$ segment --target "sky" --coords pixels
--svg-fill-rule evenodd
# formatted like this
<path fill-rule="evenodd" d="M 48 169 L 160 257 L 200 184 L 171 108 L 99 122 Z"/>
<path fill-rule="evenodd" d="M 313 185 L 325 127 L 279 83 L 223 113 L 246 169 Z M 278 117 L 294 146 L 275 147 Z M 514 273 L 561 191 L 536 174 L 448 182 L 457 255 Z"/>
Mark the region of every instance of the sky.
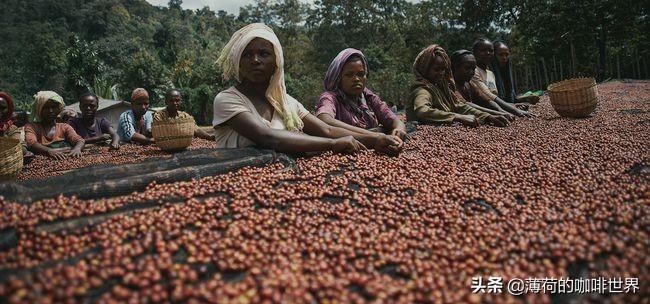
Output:
<path fill-rule="evenodd" d="M 254 3 L 254 0 L 183 0 L 182 7 L 186 9 L 190 9 L 193 10 L 202 8 L 206 6 L 210 7 L 214 11 L 223 10 L 229 13 L 237 15 L 239 14 L 239 8 L 246 5 Z M 145 0 L 153 5 L 162 6 L 167 6 L 169 0 Z M 313 3 L 313 0 L 301 0 L 304 2 Z M 418 2 L 421 0 L 409 0 L 409 2 Z"/>
<path fill-rule="evenodd" d="M 223 10 L 229 13 L 235 14 L 235 15 L 239 14 L 239 8 L 246 5 L 251 4 L 255 1 L 253 0 L 183 0 L 182 7 L 186 9 L 192 9 L 190 10 L 199 9 L 208 6 L 214 11 Z M 154 5 L 163 6 L 167 6 L 169 0 L 145 0 Z"/>

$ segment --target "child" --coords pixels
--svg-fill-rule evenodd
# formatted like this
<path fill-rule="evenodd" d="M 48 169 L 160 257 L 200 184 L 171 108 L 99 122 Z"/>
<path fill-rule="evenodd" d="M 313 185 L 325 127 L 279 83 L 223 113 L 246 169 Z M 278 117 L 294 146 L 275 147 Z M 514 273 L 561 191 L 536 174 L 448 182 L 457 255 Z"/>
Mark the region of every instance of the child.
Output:
<path fill-rule="evenodd" d="M 120 149 L 119 137 L 109 121 L 105 117 L 97 118 L 96 115 L 99 103 L 98 97 L 94 94 L 89 92 L 79 96 L 79 108 L 81 112 L 81 116 L 79 117 L 71 118 L 68 122 L 83 139 L 88 143 L 97 143 L 104 142 L 108 139 L 111 138 L 110 147 L 113 149 Z"/>

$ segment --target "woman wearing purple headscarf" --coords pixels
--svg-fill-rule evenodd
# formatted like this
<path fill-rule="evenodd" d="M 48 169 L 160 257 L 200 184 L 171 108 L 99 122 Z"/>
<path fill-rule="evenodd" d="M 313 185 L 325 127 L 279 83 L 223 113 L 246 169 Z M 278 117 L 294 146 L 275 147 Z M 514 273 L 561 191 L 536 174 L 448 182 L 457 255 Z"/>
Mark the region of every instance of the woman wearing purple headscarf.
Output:
<path fill-rule="evenodd" d="M 361 51 L 351 48 L 347 48 L 339 53 L 331 63 L 326 74 L 324 82 L 325 91 L 320 97 L 316 107 L 316 116 L 328 124 L 334 126 L 344 128 L 357 133 L 367 134 L 372 132 L 367 130 L 382 126 L 391 132 L 389 133 L 402 139 L 406 138 L 406 128 L 404 124 L 377 95 L 366 87 L 366 82 L 369 72 L 367 60 Z"/>

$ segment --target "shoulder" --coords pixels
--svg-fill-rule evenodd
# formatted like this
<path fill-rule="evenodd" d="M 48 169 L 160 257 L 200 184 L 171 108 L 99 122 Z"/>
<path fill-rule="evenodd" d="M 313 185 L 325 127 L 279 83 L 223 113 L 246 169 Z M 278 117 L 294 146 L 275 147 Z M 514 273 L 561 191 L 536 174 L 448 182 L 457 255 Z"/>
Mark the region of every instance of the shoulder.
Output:
<path fill-rule="evenodd" d="M 222 91 L 217 94 L 214 100 L 215 103 L 220 102 L 228 102 L 239 101 L 243 102 L 244 98 L 244 97 L 235 87 L 231 87 Z"/>
<path fill-rule="evenodd" d="M 364 88 L 363 94 L 367 97 L 365 98 L 379 98 L 379 96 L 375 93 L 369 89 L 368 88 Z"/>
<path fill-rule="evenodd" d="M 14 125 L 11 125 L 7 131 L 6 134 L 9 136 L 11 136 L 17 133 L 21 133 L 21 129 Z"/>
<path fill-rule="evenodd" d="M 296 99 L 288 94 L 286 94 L 286 99 L 287 105 L 291 106 L 292 107 L 298 107 L 303 105 Z"/>
<path fill-rule="evenodd" d="M 153 116 L 153 120 L 155 121 L 159 121 L 164 119 L 164 114 L 163 114 L 165 110 L 161 110 L 159 111 L 154 113 Z"/>
<path fill-rule="evenodd" d="M 367 101 L 371 103 L 383 103 L 383 102 L 378 94 L 374 93 L 374 92 L 367 88 L 365 88 L 363 92 Z"/>
<path fill-rule="evenodd" d="M 424 86 L 419 86 L 412 89 L 412 94 L 418 96 L 431 96 L 432 94 L 429 89 L 428 89 Z"/>
<path fill-rule="evenodd" d="M 27 123 L 24 128 L 25 131 L 29 131 L 34 132 L 38 129 L 38 125 L 34 123 Z"/>
<path fill-rule="evenodd" d="M 286 98 L 287 106 L 288 106 L 298 113 L 298 114 L 301 119 L 309 113 L 309 111 L 305 108 L 303 104 L 301 103 L 296 99 L 288 94 L 286 94 Z"/>
<path fill-rule="evenodd" d="M 182 111 L 178 111 L 178 117 L 181 118 L 193 118 L 193 116 L 186 112 Z"/>
<path fill-rule="evenodd" d="M 56 123 L 56 128 L 59 129 L 66 131 L 73 130 L 72 126 L 66 123 Z"/>
<path fill-rule="evenodd" d="M 120 120 L 130 118 L 128 117 L 132 116 L 132 110 L 128 110 L 126 111 L 121 114 L 120 115 Z"/>
<path fill-rule="evenodd" d="M 319 100 L 330 101 L 336 101 L 337 99 L 337 94 L 331 91 L 325 91 L 320 95 Z"/>
<path fill-rule="evenodd" d="M 99 124 L 101 125 L 99 126 L 104 126 L 106 125 L 111 126 L 111 122 L 105 117 L 102 117 L 98 119 Z"/>

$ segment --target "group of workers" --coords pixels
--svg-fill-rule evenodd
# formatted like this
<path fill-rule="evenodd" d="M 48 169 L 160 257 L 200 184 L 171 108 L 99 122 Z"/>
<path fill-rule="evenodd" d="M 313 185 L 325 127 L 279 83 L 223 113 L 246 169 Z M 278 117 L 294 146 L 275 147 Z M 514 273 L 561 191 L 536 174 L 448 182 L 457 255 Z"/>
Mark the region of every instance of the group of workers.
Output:
<path fill-rule="evenodd" d="M 349 153 L 371 148 L 386 154 L 399 154 L 407 137 L 405 125 L 379 96 L 366 87 L 369 71 L 368 61 L 361 51 L 350 48 L 341 51 L 330 64 L 324 79 L 325 92 L 321 94 L 313 115 L 298 101 L 286 93 L 284 74 L 284 60 L 281 44 L 270 27 L 255 22 L 235 32 L 220 54 L 218 61 L 226 81 L 234 77 L 237 84 L 217 94 L 214 100 L 213 108 L 216 142 L 218 148 L 232 148 L 258 146 L 285 152 L 332 151 Z M 514 92 L 508 47 L 503 43 L 494 44 L 486 39 L 478 39 L 471 50 L 459 50 L 448 56 L 446 51 L 438 45 L 429 45 L 417 55 L 412 68 L 415 80 L 406 105 L 406 120 L 429 124 L 442 124 L 456 122 L 471 126 L 483 124 L 505 127 L 517 116 L 524 117 L 532 116 L 526 105 L 537 103 L 538 97 L 517 98 Z M 520 108 L 514 103 L 523 103 Z"/>
<path fill-rule="evenodd" d="M 217 148 L 238 148 L 254 146 L 292 153 L 323 151 L 351 153 L 370 148 L 388 155 L 399 154 L 407 137 L 406 126 L 379 96 L 366 87 L 369 74 L 368 60 L 361 51 L 351 48 L 343 49 L 330 64 L 324 79 L 325 92 L 320 95 L 313 115 L 301 103 L 286 92 L 282 46 L 271 28 L 261 23 L 253 23 L 235 32 L 222 51 L 217 62 L 222 69 L 224 80 L 236 79 L 235 85 L 218 93 L 213 102 L 213 118 L 214 136 L 196 126 L 194 135 L 199 138 L 216 141 Z M 517 116 L 524 117 L 531 116 L 526 106 L 515 107 L 515 103 L 534 104 L 539 100 L 535 95 L 519 99 L 515 93 L 508 46 L 501 42 L 493 43 L 486 39 L 478 39 L 471 50 L 459 50 L 449 55 L 440 45 L 431 45 L 422 50 L 414 60 L 412 71 L 415 79 L 405 106 L 407 120 L 428 124 L 446 124 L 457 122 L 470 126 L 485 124 L 504 127 Z M 151 133 L 153 122 L 190 117 L 186 112 L 180 111 L 182 96 L 178 90 L 170 90 L 165 96 L 166 108 L 153 114 L 149 109 L 150 98 L 146 89 L 138 88 L 131 93 L 131 108 L 120 115 L 116 130 L 106 118 L 97 117 L 99 97 L 89 92 L 78 97 L 80 113 L 64 111 L 65 103 L 61 96 L 51 91 L 40 91 L 34 97 L 31 121 L 27 124 L 25 111 L 15 111 L 11 95 L 0 91 L 0 137 L 12 137 L 23 141 L 25 159 L 29 160 L 35 152 L 58 160 L 80 156 L 85 144 L 104 143 L 117 150 L 123 142 L 149 144 L 156 142 Z"/>

